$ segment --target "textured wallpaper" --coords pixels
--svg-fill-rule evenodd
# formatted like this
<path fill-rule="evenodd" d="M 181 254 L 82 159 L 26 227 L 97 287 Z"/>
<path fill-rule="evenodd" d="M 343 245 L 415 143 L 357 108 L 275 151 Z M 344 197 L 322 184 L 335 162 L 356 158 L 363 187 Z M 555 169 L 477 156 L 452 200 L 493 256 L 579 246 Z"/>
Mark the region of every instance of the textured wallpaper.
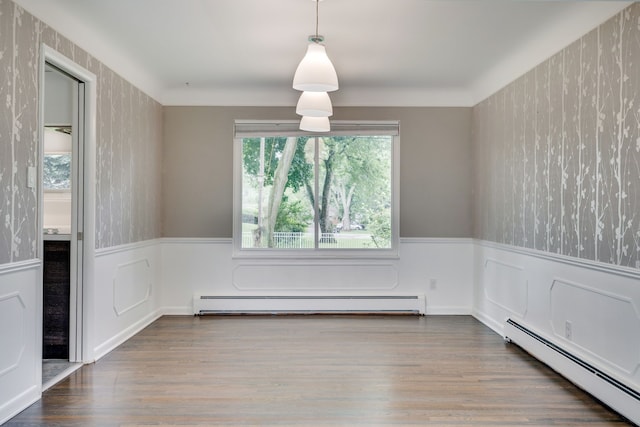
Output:
<path fill-rule="evenodd" d="M 96 226 L 96 248 L 102 248 L 160 237 L 162 112 L 162 106 L 131 85 L 108 68 L 9 0 L 0 0 L 0 264 L 32 259 L 37 256 L 37 191 L 26 187 L 27 166 L 37 166 L 38 108 L 39 88 L 38 75 L 40 42 L 49 45 L 98 76 Z"/>
<path fill-rule="evenodd" d="M 473 143 L 475 172 L 474 193 L 474 234 L 475 238 L 640 269 L 640 96 L 640 4 L 634 4 L 475 107 L 473 111 Z"/>

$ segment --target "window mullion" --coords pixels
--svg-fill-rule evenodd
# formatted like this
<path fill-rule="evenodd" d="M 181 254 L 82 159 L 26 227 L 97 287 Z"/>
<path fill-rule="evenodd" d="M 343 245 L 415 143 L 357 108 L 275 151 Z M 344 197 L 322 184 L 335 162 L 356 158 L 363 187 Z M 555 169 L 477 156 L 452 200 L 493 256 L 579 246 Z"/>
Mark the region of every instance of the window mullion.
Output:
<path fill-rule="evenodd" d="M 315 171 L 314 176 L 314 194 L 315 192 L 314 201 L 314 249 L 319 249 L 320 234 L 319 219 L 319 175 L 320 171 L 319 158 L 319 138 L 314 136 L 314 167 Z"/>

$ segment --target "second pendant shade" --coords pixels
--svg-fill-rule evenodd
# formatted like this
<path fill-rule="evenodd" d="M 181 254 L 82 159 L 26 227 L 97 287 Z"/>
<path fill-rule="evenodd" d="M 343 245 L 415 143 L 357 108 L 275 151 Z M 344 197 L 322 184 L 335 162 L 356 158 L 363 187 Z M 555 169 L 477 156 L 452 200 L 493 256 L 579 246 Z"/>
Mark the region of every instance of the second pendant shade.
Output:
<path fill-rule="evenodd" d="M 301 95 L 298 101 L 296 109 L 296 113 L 301 116 L 322 117 L 328 117 L 333 115 L 333 111 L 331 101 L 329 95 L 325 92 L 309 92 L 305 91 Z"/>

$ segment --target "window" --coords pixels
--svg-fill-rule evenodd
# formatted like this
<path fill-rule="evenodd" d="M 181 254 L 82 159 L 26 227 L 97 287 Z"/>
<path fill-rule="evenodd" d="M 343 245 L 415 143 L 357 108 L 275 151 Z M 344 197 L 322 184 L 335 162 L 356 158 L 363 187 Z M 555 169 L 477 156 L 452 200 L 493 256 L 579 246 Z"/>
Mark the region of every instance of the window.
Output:
<path fill-rule="evenodd" d="M 71 188 L 71 178 L 70 174 L 71 170 L 71 153 L 66 154 L 44 154 L 43 171 L 43 187 L 45 191 L 58 190 L 69 191 Z"/>
<path fill-rule="evenodd" d="M 332 131 L 326 134 L 313 134 L 297 130 L 298 122 L 250 122 L 238 121 L 235 128 L 234 243 L 236 255 L 349 256 L 396 256 L 398 236 L 398 201 L 397 180 L 399 143 L 398 122 L 332 122 Z"/>
<path fill-rule="evenodd" d="M 44 135 L 43 179 L 43 188 L 45 192 L 69 192 L 71 189 L 71 169 L 72 165 L 71 140 L 71 127 L 58 126 L 60 127 L 46 127 Z"/>

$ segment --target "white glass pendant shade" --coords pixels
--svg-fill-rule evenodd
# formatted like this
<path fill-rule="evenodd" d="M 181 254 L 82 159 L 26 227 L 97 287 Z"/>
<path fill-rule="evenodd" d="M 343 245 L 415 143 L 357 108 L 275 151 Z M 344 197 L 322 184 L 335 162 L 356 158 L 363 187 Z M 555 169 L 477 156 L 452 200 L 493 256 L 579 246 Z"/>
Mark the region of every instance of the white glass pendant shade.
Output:
<path fill-rule="evenodd" d="M 309 92 L 305 91 L 301 95 L 298 101 L 296 109 L 296 113 L 301 116 L 320 117 L 330 117 L 333 113 L 332 105 L 328 93 L 324 92 Z"/>
<path fill-rule="evenodd" d="M 305 131 L 316 132 L 326 132 L 330 131 L 330 122 L 328 117 L 313 117 L 303 116 L 300 122 L 300 129 Z"/>
<path fill-rule="evenodd" d="M 334 67 L 327 55 L 324 45 L 316 43 L 309 43 L 306 54 L 298 66 L 295 73 L 293 83 L 293 88 L 300 91 L 321 92 L 328 92 L 338 90 L 338 78 Z"/>

